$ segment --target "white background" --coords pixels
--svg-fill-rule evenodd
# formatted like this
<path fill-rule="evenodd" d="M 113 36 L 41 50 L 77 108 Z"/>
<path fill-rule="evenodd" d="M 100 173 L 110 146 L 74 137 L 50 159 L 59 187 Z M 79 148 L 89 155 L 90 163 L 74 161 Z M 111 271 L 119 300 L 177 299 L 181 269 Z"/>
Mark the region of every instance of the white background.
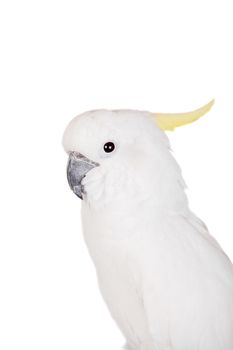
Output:
<path fill-rule="evenodd" d="M 69 120 L 83 111 L 95 108 L 133 108 L 146 110 L 179 112 L 197 108 L 215 97 L 216 103 L 212 111 L 197 123 L 184 127 L 169 135 L 173 149 L 189 188 L 188 192 L 191 209 L 203 219 L 229 256 L 233 259 L 233 223 L 232 219 L 233 177 L 232 159 L 233 95 L 233 58 L 232 39 L 233 27 L 231 1 L 184 0 L 172 1 L 84 0 L 68 1 L 12 1 L 1 1 L 0 10 L 1 59 L 0 90 L 0 114 L 1 170 L 0 193 L 1 202 L 0 283 L 0 350 L 7 350 L 72 350 L 76 349 L 119 350 L 124 340 L 108 313 L 97 287 L 95 271 L 83 241 L 80 222 L 80 202 L 68 188 L 65 171 L 67 158 L 61 147 L 62 133 Z"/>

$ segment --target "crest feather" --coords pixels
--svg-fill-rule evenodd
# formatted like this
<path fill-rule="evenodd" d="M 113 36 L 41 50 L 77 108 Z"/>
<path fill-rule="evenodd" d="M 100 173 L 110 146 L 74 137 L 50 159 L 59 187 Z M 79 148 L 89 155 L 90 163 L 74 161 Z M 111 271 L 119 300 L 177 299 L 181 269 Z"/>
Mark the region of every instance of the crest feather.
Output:
<path fill-rule="evenodd" d="M 180 113 L 155 113 L 155 120 L 159 128 L 165 131 L 172 131 L 177 127 L 185 125 L 193 122 L 197 120 L 205 114 L 210 110 L 214 103 L 214 99 L 207 104 L 196 110 L 190 112 Z"/>

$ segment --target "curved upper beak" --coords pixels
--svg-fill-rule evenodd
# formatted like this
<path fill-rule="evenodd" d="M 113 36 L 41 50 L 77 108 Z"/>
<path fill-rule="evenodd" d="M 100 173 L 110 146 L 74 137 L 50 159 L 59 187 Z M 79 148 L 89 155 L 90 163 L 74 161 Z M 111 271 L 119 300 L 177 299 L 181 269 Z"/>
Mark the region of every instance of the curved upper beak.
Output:
<path fill-rule="evenodd" d="M 67 168 L 67 177 L 69 185 L 73 192 L 81 199 L 83 199 L 84 187 L 82 184 L 82 180 L 90 170 L 98 166 L 99 166 L 99 164 L 87 158 L 83 155 L 77 152 L 70 152 L 69 155 L 68 163 Z"/>

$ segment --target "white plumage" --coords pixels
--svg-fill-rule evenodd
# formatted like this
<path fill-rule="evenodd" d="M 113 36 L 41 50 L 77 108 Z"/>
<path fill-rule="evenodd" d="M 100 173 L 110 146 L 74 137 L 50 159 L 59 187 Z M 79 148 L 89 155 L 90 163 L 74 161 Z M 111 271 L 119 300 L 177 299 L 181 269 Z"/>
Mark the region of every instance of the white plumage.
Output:
<path fill-rule="evenodd" d="M 84 190 L 82 205 L 82 217 L 84 236 L 91 256 L 96 267 L 100 289 L 112 315 L 127 340 L 127 348 L 131 350 L 233 350 L 233 266 L 218 244 L 208 232 L 206 226 L 190 211 L 184 189 L 185 188 L 180 169 L 172 155 L 166 134 L 157 126 L 152 113 L 123 110 L 115 111 L 100 110 L 85 113 L 73 119 L 66 129 L 63 140 L 64 147 L 67 152 L 78 152 L 100 165 L 90 170 L 82 180 Z M 107 142 L 115 143 L 114 152 L 106 153 L 103 146 Z"/>

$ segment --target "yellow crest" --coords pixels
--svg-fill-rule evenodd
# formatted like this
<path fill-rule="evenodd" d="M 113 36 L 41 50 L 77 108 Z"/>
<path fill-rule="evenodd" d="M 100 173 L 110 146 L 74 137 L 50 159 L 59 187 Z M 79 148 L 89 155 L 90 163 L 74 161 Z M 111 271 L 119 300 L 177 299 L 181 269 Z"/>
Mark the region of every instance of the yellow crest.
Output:
<path fill-rule="evenodd" d="M 185 125 L 193 122 L 197 120 L 205 114 L 210 110 L 214 103 L 214 99 L 207 104 L 196 110 L 190 112 L 182 113 L 156 113 L 155 116 L 155 120 L 159 128 L 165 131 L 167 130 L 171 131 L 175 129 L 177 127 Z"/>

